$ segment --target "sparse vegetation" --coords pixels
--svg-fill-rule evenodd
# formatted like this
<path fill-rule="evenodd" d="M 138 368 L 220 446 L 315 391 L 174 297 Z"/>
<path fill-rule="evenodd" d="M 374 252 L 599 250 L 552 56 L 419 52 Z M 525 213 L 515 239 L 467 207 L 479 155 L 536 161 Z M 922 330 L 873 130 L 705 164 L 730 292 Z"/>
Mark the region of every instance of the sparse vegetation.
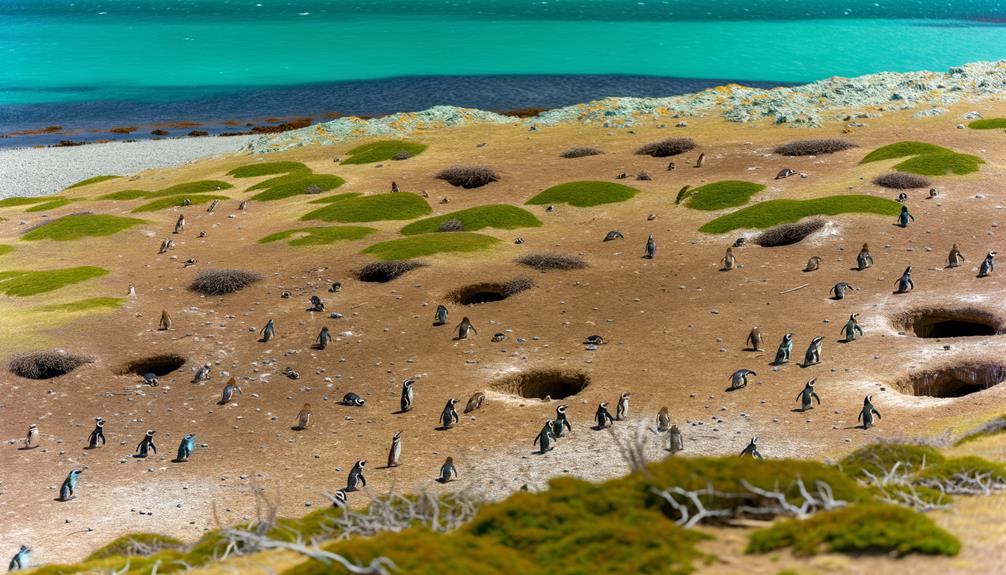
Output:
<path fill-rule="evenodd" d="M 929 180 L 921 176 L 907 173 L 889 173 L 874 177 L 873 184 L 886 188 L 903 190 L 904 189 L 925 188 L 930 186 Z"/>
<path fill-rule="evenodd" d="M 389 260 L 405 260 L 413 258 L 441 253 L 460 253 L 484 250 L 499 244 L 500 240 L 491 236 L 468 232 L 458 232 L 448 234 L 438 233 L 413 235 L 408 237 L 379 243 L 364 249 L 362 253 L 372 255 L 380 259 Z"/>
<path fill-rule="evenodd" d="M 125 302 L 125 298 L 105 297 L 97 297 L 65 303 L 47 305 L 36 308 L 40 311 L 47 312 L 68 312 L 66 313 L 81 312 L 102 309 L 115 309 L 121 306 Z"/>
<path fill-rule="evenodd" d="M 865 163 L 932 153 L 951 152 L 949 149 L 929 143 L 914 141 L 903 141 L 881 147 L 869 153 L 862 159 L 860 163 Z"/>
<path fill-rule="evenodd" d="M 957 445 L 999 434 L 1006 431 L 1006 416 L 999 416 L 978 426 L 964 433 L 957 441 Z"/>
<path fill-rule="evenodd" d="M 334 189 L 345 183 L 343 179 L 334 175 L 296 172 L 270 179 L 251 186 L 247 191 L 265 190 L 249 198 L 254 201 L 274 201 L 300 195 L 311 195 Z"/>
<path fill-rule="evenodd" d="M 10 245 L 6 244 L 0 244 L 0 256 L 8 254 L 14 251 L 14 247 Z"/>
<path fill-rule="evenodd" d="M 343 160 L 342 164 L 346 165 L 371 163 L 396 159 L 401 160 L 407 159 L 420 154 L 428 148 L 425 144 L 398 140 L 383 140 L 366 144 L 353 148 L 346 154 L 350 157 Z M 396 157 L 401 155 L 407 154 L 403 157 Z"/>
<path fill-rule="evenodd" d="M 764 201 L 720 217 L 700 227 L 699 232 L 717 234 L 739 229 L 767 228 L 783 223 L 794 223 L 805 217 L 820 215 L 835 215 L 849 213 L 859 213 L 894 216 L 900 212 L 901 204 L 892 200 L 862 195 L 846 195 L 842 196 L 830 196 L 808 200 L 788 200 L 784 199 Z"/>
<path fill-rule="evenodd" d="M 371 282 L 384 283 L 395 279 L 408 272 L 418 268 L 427 266 L 427 263 L 415 261 L 386 261 L 382 262 L 373 262 L 364 266 L 358 273 L 358 280 L 365 282 Z"/>
<path fill-rule="evenodd" d="M 805 156 L 831 154 L 857 147 L 854 143 L 838 139 L 808 139 L 794 141 L 777 147 L 774 151 L 778 154 L 785 156 Z"/>
<path fill-rule="evenodd" d="M 825 221 L 821 219 L 815 218 L 810 220 L 789 224 L 782 224 L 769 229 L 761 233 L 754 239 L 754 243 L 763 247 L 774 247 L 790 245 L 797 243 L 821 229 L 825 226 Z"/>
<path fill-rule="evenodd" d="M 94 561 L 116 556 L 147 556 L 166 549 L 180 549 L 184 547 L 184 543 L 174 538 L 153 533 L 135 533 L 118 538 L 88 556 L 84 561 Z"/>
<path fill-rule="evenodd" d="M 93 362 L 93 358 L 70 353 L 58 349 L 56 350 L 39 351 L 16 355 L 11 358 L 8 364 L 8 371 L 19 377 L 38 380 L 43 379 L 49 379 L 69 373 L 81 366 Z"/>
<path fill-rule="evenodd" d="M 141 219 L 99 214 L 85 214 L 81 215 L 69 215 L 51 221 L 33 229 L 24 234 L 21 239 L 28 241 L 35 241 L 47 239 L 57 241 L 70 241 L 88 237 L 108 236 L 145 222 Z"/>
<path fill-rule="evenodd" d="M 436 231 L 441 232 L 455 232 L 464 231 L 464 225 L 462 221 L 456 218 L 452 218 L 442 222 Z"/>
<path fill-rule="evenodd" d="M 564 151 L 559 155 L 563 158 L 572 159 L 604 154 L 604 152 L 596 148 L 588 147 L 576 147 Z"/>
<path fill-rule="evenodd" d="M 420 195 L 404 192 L 354 197 L 342 199 L 308 213 L 300 218 L 305 221 L 318 220 L 329 222 L 353 223 L 391 220 L 410 220 L 428 214 L 432 211 L 427 203 Z"/>
<path fill-rule="evenodd" d="M 635 153 L 638 155 L 647 155 L 653 157 L 668 157 L 682 154 L 692 150 L 697 146 L 691 138 L 670 138 L 645 145 L 637 149 Z"/>
<path fill-rule="evenodd" d="M 1006 118 L 990 118 L 988 119 L 981 119 L 970 122 L 967 126 L 971 129 L 981 130 L 994 129 L 1006 129 Z"/>
<path fill-rule="evenodd" d="M 604 204 L 622 202 L 629 200 L 637 194 L 639 190 L 621 184 L 599 181 L 578 181 L 557 185 L 549 188 L 527 201 L 526 205 L 548 205 L 558 203 L 565 203 L 577 207 L 590 207 Z"/>
<path fill-rule="evenodd" d="M 194 195 L 183 195 L 166 197 L 160 198 L 148 203 L 133 209 L 130 213 L 143 213 L 184 206 L 187 200 L 189 205 L 200 205 L 209 203 L 215 200 L 222 200 L 229 199 L 229 196 L 210 194 L 198 194 Z"/>
<path fill-rule="evenodd" d="M 532 267 L 540 271 L 553 270 L 565 270 L 580 269 L 587 266 L 586 260 L 579 256 L 544 252 L 528 254 L 517 258 L 516 262 L 522 265 Z"/>
<path fill-rule="evenodd" d="M 361 239 L 375 233 L 377 229 L 361 226 L 335 226 L 331 227 L 310 227 L 291 229 L 271 234 L 258 240 L 259 243 L 268 243 L 285 240 L 290 240 L 286 243 L 291 246 L 311 246 L 328 245 L 340 241 Z"/>
<path fill-rule="evenodd" d="M 903 465 L 915 470 L 921 469 L 927 465 L 932 465 L 942 463 L 946 459 L 940 451 L 932 447 L 928 446 L 896 442 L 880 442 L 865 446 L 855 451 L 841 460 L 838 465 L 846 475 L 858 479 L 862 478 L 865 473 L 881 476 L 899 462 Z"/>
<path fill-rule="evenodd" d="M 948 174 L 963 175 L 978 171 L 985 161 L 977 156 L 953 152 L 942 152 L 940 153 L 925 154 L 908 159 L 894 166 L 896 170 L 922 175 L 939 176 Z"/>
<path fill-rule="evenodd" d="M 311 200 L 308 204 L 322 204 L 322 205 L 334 203 L 347 199 L 361 196 L 364 194 L 357 192 L 345 192 Z"/>
<path fill-rule="evenodd" d="M 102 268 L 90 266 L 75 267 L 40 271 L 8 271 L 0 272 L 0 292 L 12 297 L 25 297 L 53 291 L 64 287 L 107 275 L 108 271 Z"/>
<path fill-rule="evenodd" d="M 311 169 L 301 162 L 289 161 L 277 161 L 251 164 L 233 169 L 226 174 L 236 178 L 244 178 L 259 177 L 269 175 L 297 173 L 311 173 Z"/>
<path fill-rule="evenodd" d="M 463 230 L 468 231 L 477 231 L 485 228 L 506 229 L 513 229 L 542 226 L 542 222 L 531 213 L 521 208 L 505 204 L 485 205 L 450 213 L 421 220 L 408 224 L 400 230 L 403 235 L 410 235 L 442 231 L 441 226 L 446 222 L 453 220 L 460 222 Z"/>
<path fill-rule="evenodd" d="M 0 208 L 14 207 L 51 202 L 56 200 L 63 199 L 59 196 L 46 196 L 26 197 L 14 196 L 0 200 Z"/>
<path fill-rule="evenodd" d="M 692 192 L 690 185 L 684 185 L 678 192 L 675 200 L 675 204 L 679 204 L 691 194 Z"/>
<path fill-rule="evenodd" d="M 99 197 L 100 200 L 113 200 L 126 201 L 144 198 L 145 199 L 166 198 L 171 196 L 204 194 L 216 191 L 220 191 L 232 188 L 232 185 L 226 182 L 217 180 L 199 180 L 175 185 L 160 191 L 152 192 L 140 190 L 125 190 L 104 195 Z"/>
<path fill-rule="evenodd" d="M 745 181 L 731 180 L 725 180 L 704 185 L 689 191 L 686 206 L 693 209 L 711 211 L 740 206 L 748 202 L 753 195 L 765 189 L 764 185 Z"/>
<path fill-rule="evenodd" d="M 120 178 L 122 176 L 112 175 L 101 175 L 93 177 L 78 182 L 71 185 L 64 189 L 71 189 L 81 187 L 100 182 L 109 180 L 114 179 Z"/>
<path fill-rule="evenodd" d="M 200 271 L 188 288 L 204 295 L 223 295 L 237 292 L 261 280 L 263 276 L 256 272 L 238 269 L 215 269 Z"/>
<path fill-rule="evenodd" d="M 35 205 L 25 210 L 27 212 L 42 212 L 60 208 L 70 204 L 76 200 L 65 198 L 59 198 L 51 201 Z"/>
<path fill-rule="evenodd" d="M 434 177 L 446 181 L 453 186 L 468 189 L 478 188 L 500 180 L 495 171 L 487 167 L 481 166 L 454 166 L 441 171 Z"/>

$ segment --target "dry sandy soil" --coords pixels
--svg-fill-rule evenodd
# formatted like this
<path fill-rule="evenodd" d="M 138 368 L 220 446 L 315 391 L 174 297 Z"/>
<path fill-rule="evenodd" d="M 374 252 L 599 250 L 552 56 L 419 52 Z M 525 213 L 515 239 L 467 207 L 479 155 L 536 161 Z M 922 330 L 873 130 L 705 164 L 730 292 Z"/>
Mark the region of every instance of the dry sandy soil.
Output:
<path fill-rule="evenodd" d="M 687 454 L 735 454 L 756 434 L 765 457 L 835 458 L 879 438 L 954 435 L 997 413 L 1006 395 L 1004 385 L 960 398 L 916 397 L 898 390 L 905 378 L 920 371 L 979 360 L 994 365 L 1006 350 L 1006 337 L 922 339 L 893 322 L 900 313 L 929 306 L 973 306 L 1005 319 L 1002 277 L 974 278 L 983 254 L 999 245 L 1006 138 L 1000 131 L 955 130 L 955 118 L 974 104 L 930 120 L 895 114 L 841 136 L 839 122 L 814 132 L 766 125 L 736 125 L 717 119 L 692 119 L 687 128 L 616 130 L 570 125 L 531 133 L 519 126 L 473 126 L 416 135 L 430 149 L 409 161 L 353 166 L 332 163 L 350 147 L 310 148 L 263 157 L 235 156 L 80 188 L 71 194 L 90 198 L 121 189 L 157 189 L 197 179 L 225 179 L 236 184 L 215 214 L 198 205 L 182 209 L 189 223 L 172 253 L 156 255 L 180 210 L 146 213 L 148 223 L 113 236 L 70 242 L 18 242 L 19 234 L 42 219 L 19 208 L 4 209 L 0 240 L 18 246 L 3 262 L 4 270 L 100 265 L 112 272 L 103 278 L 40 296 L 0 299 L 0 338 L 7 353 L 55 346 L 95 356 L 96 362 L 57 379 L 34 381 L 6 375 L 0 384 L 0 542 L 32 544 L 38 562 L 71 561 L 123 532 L 156 531 L 194 541 L 206 529 L 254 517 L 254 486 L 280 499 L 280 514 L 296 515 L 328 504 L 323 493 L 342 487 L 355 460 L 369 459 L 367 478 L 370 491 L 473 488 L 495 496 L 566 473 L 598 480 L 627 471 L 611 433 L 589 429 L 596 405 L 632 391 L 631 421 L 615 424 L 619 436 L 650 425 L 663 405 L 684 432 Z M 363 240 L 296 248 L 256 239 L 298 225 L 310 195 L 236 209 L 252 180 L 232 180 L 224 174 L 237 165 L 291 158 L 348 180 L 338 192 L 384 193 L 394 179 L 404 191 L 428 191 L 435 215 L 487 203 L 520 204 L 552 184 L 647 171 L 654 180 L 624 182 L 644 191 L 628 202 L 590 208 L 529 206 L 545 226 L 512 231 L 482 230 L 505 241 L 490 251 L 422 258 L 431 264 L 387 284 L 359 282 L 354 272 L 370 260 L 360 249 L 395 236 L 404 222 L 377 222 L 380 232 Z M 896 162 L 857 164 L 866 151 L 908 138 L 932 142 L 987 159 L 979 174 L 935 178 L 940 198 L 925 200 L 925 189 L 908 192 L 916 223 L 903 230 L 891 218 L 865 215 L 832 216 L 825 231 L 791 247 L 736 249 L 741 268 L 721 273 L 718 261 L 739 233 L 711 237 L 696 230 L 717 215 L 673 204 L 679 187 L 740 178 L 769 185 L 754 200 L 815 197 L 849 192 L 895 197 L 869 182 Z M 575 431 L 545 457 L 532 453 L 532 439 L 558 403 L 490 393 L 488 403 L 451 430 L 437 431 L 439 413 L 451 396 L 462 401 L 509 374 L 540 368 L 578 371 L 590 377 L 589 387 L 566 400 Z M 811 572 L 984 573 L 1003 559 L 999 537 L 968 538 L 958 559 L 819 558 L 797 564 Z M 509 279 L 519 274 L 534 276 L 536 287 L 504 301 L 471 306 L 450 305 L 449 326 L 432 327 L 434 309 L 458 286 Z M 242 293 L 204 298 L 186 289 L 197 270 L 235 266 L 263 272 L 265 279 Z M 743 531 L 726 531 L 710 548 L 722 558 L 704 572 L 777 573 L 784 564 L 742 556 Z M 963 504 L 936 518 L 961 537 L 991 523 L 1005 501 L 997 497 Z M 124 296 L 131 281 L 138 295 L 116 311 L 59 317 L 33 312 L 36 306 L 97 296 Z M 163 353 L 178 353 L 188 361 L 153 389 L 118 371 L 127 361 Z M 821 157 L 786 158 L 770 153 L 774 145 L 797 138 L 838 136 L 855 141 L 861 148 Z M 455 162 L 490 165 L 503 179 L 479 190 L 455 189 L 432 175 Z M 584 270 L 537 273 L 512 262 L 520 254 L 541 251 L 579 254 L 591 264 Z M 675 159 L 677 170 L 666 171 L 668 160 L 633 155 L 636 146 L 666 136 L 692 136 L 701 147 Z M 83 210 L 124 215 L 139 202 L 93 202 L 62 207 L 52 217 Z M 871 392 L 883 419 L 869 432 L 856 427 L 863 397 Z M 86 466 L 75 500 L 53 501 L 69 468 Z M 814 377 L 824 405 L 795 414 L 795 396 Z M 775 370 L 769 364 L 783 332 L 795 332 L 793 361 Z M 108 445 L 93 451 L 82 449 L 96 415 L 105 416 Z M 823 363 L 803 369 L 798 364 L 811 337 L 824 335 Z M 158 454 L 141 461 L 130 455 L 147 429 L 157 429 Z M 196 433 L 199 446 L 188 464 L 171 463 L 182 434 Z M 851 312 L 860 312 L 865 338 L 841 344 L 841 327 Z M 403 465 L 382 470 L 393 432 L 403 430 Z M 405 378 L 416 378 L 414 411 L 398 414 L 400 387 Z M 433 481 L 447 455 L 455 458 L 461 478 L 445 487 Z M 759 372 L 747 388 L 728 394 L 729 375 L 741 367 Z M 466 314 L 480 331 L 474 338 L 455 342 L 449 329 Z M 228 406 L 215 405 L 229 376 L 237 377 L 244 393 Z M 600 147 L 605 155 L 563 160 L 558 152 L 577 144 Z M 861 244 L 869 241 L 877 265 L 866 271 L 851 271 Z M 41 448 L 19 451 L 18 442 L 31 422 L 41 428 Z M 300 433 L 290 428 L 303 402 L 314 405 L 313 425 Z M 755 324 L 765 332 L 765 353 L 745 351 L 745 337 Z M 895 281 L 911 263 L 917 290 L 894 296 Z M 310 348 L 321 325 L 329 325 L 337 340 L 323 352 Z M 840 280 L 860 288 L 842 301 L 828 300 L 828 289 Z M 304 311 L 315 293 L 344 318 Z M 954 241 L 968 259 L 961 269 L 942 268 Z M 207 361 L 215 365 L 210 381 L 194 386 L 191 369 Z M 260 344 L 256 332 L 272 317 L 279 337 Z M 977 107 L 986 117 L 1006 116 L 1006 105 L 990 103 Z M 367 399 L 363 408 L 338 405 L 350 390 Z M 657 258 L 641 259 L 649 233 L 657 240 Z M 156 331 L 162 308 L 173 314 L 173 329 Z M 600 333 L 608 343 L 588 352 L 582 339 Z M 800 272 L 813 254 L 822 257 L 821 271 Z M 809 176 L 772 180 L 786 166 Z M 612 228 L 624 232 L 625 240 L 601 242 Z M 288 365 L 302 374 L 296 382 L 281 374 Z M 707 155 L 704 168 L 691 167 L 700 151 Z M 344 284 L 338 295 L 325 291 L 333 280 Z M 662 457 L 654 435 L 647 453 Z M 489 341 L 497 330 L 508 333 L 503 343 Z M 363 504 L 367 495 L 355 492 L 350 502 Z"/>

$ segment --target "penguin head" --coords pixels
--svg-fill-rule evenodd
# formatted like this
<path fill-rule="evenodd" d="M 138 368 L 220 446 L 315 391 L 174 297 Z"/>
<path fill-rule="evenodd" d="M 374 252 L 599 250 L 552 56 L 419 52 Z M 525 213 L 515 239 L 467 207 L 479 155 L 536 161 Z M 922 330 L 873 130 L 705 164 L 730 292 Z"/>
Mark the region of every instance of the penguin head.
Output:
<path fill-rule="evenodd" d="M 784 335 L 784 340 L 787 341 L 791 340 L 793 336 L 793 333 L 787 333 L 785 334 Z"/>
<path fill-rule="evenodd" d="M 29 429 L 37 429 L 37 424 L 30 424 Z"/>
<path fill-rule="evenodd" d="M 402 432 L 403 431 L 398 431 L 394 433 L 393 438 L 396 440 L 400 439 Z"/>
<path fill-rule="evenodd" d="M 753 436 L 750 442 L 752 445 L 756 445 L 758 441 L 758 436 Z"/>
<path fill-rule="evenodd" d="M 815 378 L 813 379 L 812 379 L 807 383 L 808 387 L 814 387 L 816 384 L 816 378 Z"/>
<path fill-rule="evenodd" d="M 607 402 L 602 402 L 599 404 L 599 408 L 607 408 Z"/>
<path fill-rule="evenodd" d="M 870 403 L 872 400 L 872 394 L 868 395 L 867 395 L 864 400 L 864 403 Z"/>
<path fill-rule="evenodd" d="M 557 414 L 565 414 L 567 407 L 566 405 L 558 405 L 556 409 Z"/>
<path fill-rule="evenodd" d="M 413 386 L 414 382 L 412 379 L 408 379 L 403 382 L 403 387 L 407 388 L 411 388 Z"/>
<path fill-rule="evenodd" d="M 453 457 L 449 456 L 446 459 L 445 464 L 453 464 Z"/>
<path fill-rule="evenodd" d="M 997 252 L 993 250 L 988 252 L 987 257 L 992 258 L 993 258 L 996 256 Z"/>
<path fill-rule="evenodd" d="M 869 246 L 868 243 L 864 243 L 861 251 L 865 251 L 864 252 L 869 250 Z"/>
<path fill-rule="evenodd" d="M 302 409 L 302 411 L 306 411 L 310 412 L 311 410 L 311 404 L 309 403 L 305 403 Z"/>
<path fill-rule="evenodd" d="M 455 399 L 456 398 L 451 398 L 448 403 L 452 406 L 458 403 L 459 400 Z"/>
<path fill-rule="evenodd" d="M 145 433 L 147 437 L 151 437 L 155 434 L 155 430 L 149 430 Z"/>
<path fill-rule="evenodd" d="M 850 320 L 856 320 L 859 314 L 857 313 L 854 313 L 850 314 Z"/>
<path fill-rule="evenodd" d="M 358 460 L 356 464 L 357 467 L 362 468 L 367 464 L 367 460 Z"/>
<path fill-rule="evenodd" d="M 631 393 L 629 392 L 623 392 L 620 397 L 623 399 L 628 399 L 631 395 Z"/>

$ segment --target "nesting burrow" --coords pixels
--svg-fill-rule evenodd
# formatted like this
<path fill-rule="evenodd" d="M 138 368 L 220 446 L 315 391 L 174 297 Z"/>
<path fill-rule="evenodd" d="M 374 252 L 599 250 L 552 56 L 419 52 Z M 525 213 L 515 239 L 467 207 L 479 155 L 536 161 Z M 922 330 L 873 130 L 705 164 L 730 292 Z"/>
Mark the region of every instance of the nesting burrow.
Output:
<path fill-rule="evenodd" d="M 984 363 L 969 363 L 914 373 L 896 384 L 895 388 L 903 393 L 918 396 L 941 398 L 958 398 L 982 391 L 1006 381 L 1006 367 L 998 364 Z"/>
<path fill-rule="evenodd" d="M 9 361 L 8 370 L 13 374 L 20 377 L 39 380 L 55 378 L 66 374 L 85 364 L 94 362 L 93 358 L 66 352 L 62 350 L 48 350 L 26 353 L 15 356 Z"/>
<path fill-rule="evenodd" d="M 931 338 L 935 339 L 982 336 L 992 336 L 1006 333 L 1006 322 L 997 314 L 987 310 L 969 307 L 956 308 L 946 307 L 928 307 L 914 310 L 900 314 L 894 318 L 893 324 L 902 331 L 913 334 L 920 338 Z"/>
<path fill-rule="evenodd" d="M 533 370 L 514 374 L 490 384 L 490 389 L 497 392 L 531 399 L 554 400 L 567 398 L 576 395 L 590 384 L 590 378 L 585 374 L 573 371 L 555 370 Z"/>
<path fill-rule="evenodd" d="M 365 282 L 385 283 L 393 280 L 408 272 L 418 268 L 427 266 L 428 264 L 421 262 L 405 260 L 393 261 L 375 262 L 368 264 L 361 268 L 358 274 L 358 280 Z"/>
<path fill-rule="evenodd" d="M 501 301 L 533 287 L 535 282 L 530 278 L 525 276 L 519 276 L 509 281 L 501 283 L 494 282 L 473 284 L 456 289 L 449 294 L 449 300 L 462 305 L 469 305 L 489 303 Z"/>
<path fill-rule="evenodd" d="M 176 354 L 165 354 L 136 359 L 126 363 L 116 370 L 116 374 L 125 375 L 133 374 L 142 376 L 151 373 L 159 377 L 167 375 L 183 367 L 186 362 L 186 358 Z"/>
<path fill-rule="evenodd" d="M 815 218 L 810 220 L 795 223 L 779 225 L 768 229 L 756 236 L 753 243 L 763 247 L 775 247 L 791 245 L 798 243 L 818 231 L 824 228 L 825 224 L 824 220 Z"/>

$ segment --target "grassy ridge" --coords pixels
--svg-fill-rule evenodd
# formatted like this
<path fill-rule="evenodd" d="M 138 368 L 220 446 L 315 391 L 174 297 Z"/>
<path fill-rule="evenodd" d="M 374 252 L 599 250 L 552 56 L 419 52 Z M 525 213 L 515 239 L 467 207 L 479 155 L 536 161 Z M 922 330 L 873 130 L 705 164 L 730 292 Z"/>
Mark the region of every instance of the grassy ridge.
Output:
<path fill-rule="evenodd" d="M 145 223 L 145 220 L 111 215 L 97 214 L 83 214 L 81 215 L 70 215 L 53 220 L 22 235 L 22 239 L 28 241 L 35 241 L 47 239 L 58 241 L 70 241 L 88 237 L 109 236 L 139 224 Z"/>
<path fill-rule="evenodd" d="M 501 204 L 479 206 L 417 221 L 407 225 L 400 230 L 403 235 L 411 235 L 437 232 L 443 223 L 450 220 L 457 220 L 461 222 L 464 231 L 477 231 L 485 228 L 506 229 L 515 229 L 529 227 L 538 227 L 542 225 L 541 221 L 528 211 L 511 205 Z"/>
<path fill-rule="evenodd" d="M 233 188 L 231 184 L 218 180 L 199 180 L 175 185 L 165 189 L 155 192 L 140 190 L 125 190 L 100 196 L 98 200 L 110 200 L 125 201 L 139 199 L 151 199 L 190 194 L 201 194 Z"/>
<path fill-rule="evenodd" d="M 200 205 L 212 202 L 214 200 L 222 200 L 229 199 L 228 196 L 212 194 L 199 194 L 190 196 L 183 195 L 179 196 L 164 197 L 142 205 L 132 210 L 131 213 L 141 213 L 164 210 L 173 207 L 182 207 L 186 200 L 192 205 Z"/>
<path fill-rule="evenodd" d="M 784 199 L 765 201 L 714 219 L 699 228 L 700 232 L 713 234 L 724 233 L 737 229 L 766 228 L 780 224 L 796 222 L 803 218 L 816 215 L 835 215 L 849 213 L 861 213 L 894 216 L 900 212 L 901 205 L 893 200 L 862 195 L 847 195 L 845 196 L 831 196 L 808 200 L 792 200 Z"/>
<path fill-rule="evenodd" d="M 420 195 L 404 192 L 346 198 L 305 214 L 300 219 L 305 221 L 316 220 L 347 223 L 370 222 L 389 220 L 404 220 L 413 219 L 431 213 L 431 209 L 427 203 Z"/>
<path fill-rule="evenodd" d="M 890 159 L 903 158 L 909 158 L 894 166 L 895 170 L 922 175 L 939 176 L 950 173 L 958 175 L 962 175 L 975 172 L 985 163 L 983 159 L 973 155 L 959 153 L 943 147 L 923 142 L 913 141 L 904 141 L 881 147 L 868 154 L 861 160 L 860 164 Z"/>
<path fill-rule="evenodd" d="M 427 149 L 425 144 L 400 140 L 383 140 L 366 144 L 353 148 L 346 154 L 350 157 L 343 160 L 342 164 L 346 165 L 374 163 L 374 162 L 392 160 L 400 152 L 404 152 L 414 157 Z"/>
<path fill-rule="evenodd" d="M 10 271 L 0 272 L 0 291 L 9 296 L 18 297 L 25 297 L 53 291 L 64 287 L 107 275 L 108 271 L 102 268 L 90 266 L 77 267 L 38 271 Z"/>
<path fill-rule="evenodd" d="M 336 188 L 345 183 L 343 179 L 334 175 L 296 172 L 267 180 L 251 187 L 246 191 L 265 190 L 249 198 L 254 201 L 274 201 L 308 193 L 308 188 L 315 188 L 325 192 Z"/>
<path fill-rule="evenodd" d="M 100 175 L 80 181 L 69 186 L 64 189 L 71 189 L 80 187 L 100 182 L 118 178 L 123 176 L 111 175 Z"/>
<path fill-rule="evenodd" d="M 467 232 L 422 234 L 375 244 L 361 252 L 385 260 L 404 260 L 441 253 L 459 253 L 479 251 L 493 247 L 502 241 L 491 236 Z"/>
<path fill-rule="evenodd" d="M 105 297 L 97 297 L 65 303 L 45 305 L 37 308 L 38 311 L 49 312 L 76 312 L 89 311 L 97 309 L 116 309 L 126 301 L 125 298 Z"/>
<path fill-rule="evenodd" d="M 867 163 L 885 160 L 919 155 L 923 154 L 945 152 L 952 152 L 948 149 L 934 144 L 916 141 L 904 141 L 883 146 L 869 153 L 862 159 L 860 163 Z"/>
<path fill-rule="evenodd" d="M 745 181 L 733 180 L 727 180 L 707 184 L 690 190 L 686 206 L 693 209 L 711 211 L 740 206 L 748 202 L 753 195 L 765 189 L 765 185 Z"/>
<path fill-rule="evenodd" d="M 1006 129 L 1006 118 L 991 118 L 989 119 L 982 119 L 973 121 L 968 124 L 968 128 L 977 130 L 996 129 Z"/>
<path fill-rule="evenodd" d="M 263 244 L 290 239 L 287 244 L 291 246 L 312 246 L 333 244 L 338 241 L 362 239 L 376 232 L 374 228 L 359 226 L 335 226 L 333 227 L 309 227 L 292 229 L 279 232 L 261 238 L 258 242 Z"/>
<path fill-rule="evenodd" d="M 26 197 L 14 196 L 0 200 L 0 208 L 13 207 L 17 207 L 27 205 L 37 204 L 61 199 L 60 196 L 46 196 Z"/>
<path fill-rule="evenodd" d="M 599 181 L 579 181 L 557 185 L 549 188 L 527 201 L 526 205 L 544 205 L 558 203 L 565 203 L 577 207 L 590 207 L 610 203 L 624 202 L 635 196 L 639 190 L 621 184 Z"/>
<path fill-rule="evenodd" d="M 237 178 L 241 178 L 258 177 L 267 175 L 284 174 L 297 172 L 306 173 L 312 172 L 305 164 L 299 162 L 289 161 L 279 161 L 277 162 L 271 162 L 252 164 L 236 168 L 228 172 L 227 175 Z"/>
<path fill-rule="evenodd" d="M 44 203 L 35 205 L 25 210 L 27 212 L 41 212 L 56 209 L 70 204 L 75 200 L 67 198 L 60 198 Z"/>

